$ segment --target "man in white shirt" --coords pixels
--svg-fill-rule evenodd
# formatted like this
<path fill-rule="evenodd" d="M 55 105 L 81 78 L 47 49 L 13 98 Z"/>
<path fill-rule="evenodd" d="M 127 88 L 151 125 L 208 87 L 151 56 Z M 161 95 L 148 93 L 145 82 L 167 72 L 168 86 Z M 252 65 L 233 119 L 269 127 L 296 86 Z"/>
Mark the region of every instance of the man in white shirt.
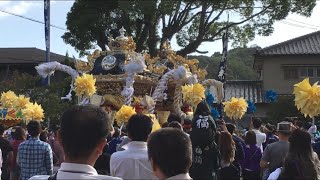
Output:
<path fill-rule="evenodd" d="M 62 163 L 60 168 L 57 173 L 52 175 L 53 176 L 43 175 L 34 176 L 29 180 L 45 180 L 52 179 L 50 180 L 79 179 L 92 179 L 96 180 L 105 179 L 121 179 L 103 175 L 98 175 L 97 171 L 93 167 L 96 161 L 101 154 L 106 144 L 106 137 L 110 131 L 110 124 L 111 120 L 107 118 L 106 113 L 98 107 L 93 105 L 76 105 L 64 112 L 61 118 L 61 128 L 58 133 L 58 141 L 61 143 L 65 153 L 65 162 Z"/>
<path fill-rule="evenodd" d="M 190 138 L 182 131 L 175 128 L 165 128 L 155 132 L 151 134 L 148 140 L 148 156 L 151 162 L 154 173 L 160 180 L 168 179 L 177 180 L 190 180 L 192 179 L 189 175 L 188 171 L 192 163 L 192 147 Z"/>
<path fill-rule="evenodd" d="M 110 162 L 110 172 L 112 176 L 120 177 L 124 179 L 155 179 L 155 176 L 153 175 L 151 165 L 148 159 L 147 148 L 147 144 L 146 142 L 150 133 L 151 133 L 153 123 L 149 117 L 141 114 L 137 114 L 132 116 L 129 120 L 127 126 L 128 136 L 132 141 L 122 147 L 126 150 L 114 153 L 111 157 Z"/>
<path fill-rule="evenodd" d="M 261 119 L 257 118 L 253 118 L 252 120 L 252 124 L 253 128 L 252 131 L 254 131 L 256 135 L 257 145 L 259 147 L 260 147 L 262 154 L 263 152 L 263 145 L 262 145 L 265 141 L 266 143 L 266 134 L 261 132 L 260 130 L 259 130 L 262 124 L 262 123 Z"/>

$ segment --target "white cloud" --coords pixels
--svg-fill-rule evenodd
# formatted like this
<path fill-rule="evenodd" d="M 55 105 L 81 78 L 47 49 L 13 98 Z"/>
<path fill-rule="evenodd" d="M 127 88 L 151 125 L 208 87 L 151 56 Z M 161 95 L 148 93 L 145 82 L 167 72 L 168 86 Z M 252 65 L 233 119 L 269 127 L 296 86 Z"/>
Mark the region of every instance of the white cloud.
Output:
<path fill-rule="evenodd" d="M 285 20 L 278 22 L 277 21 L 274 25 L 274 32 L 271 36 L 265 37 L 261 36 L 257 36 L 254 41 L 249 44 L 256 44 L 262 47 L 264 47 L 272 45 L 298 37 L 306 34 L 320 30 L 320 23 L 319 19 L 320 15 L 320 3 L 317 3 L 316 7 L 313 10 L 313 14 L 309 17 L 305 17 L 300 15 L 294 14 L 290 14 Z"/>
<path fill-rule="evenodd" d="M 8 12 L 20 15 L 24 15 L 25 14 L 32 8 L 40 5 L 39 2 L 22 1 L 14 2 L 10 1 L 6 1 L 0 0 L 0 8 Z M 1 18 L 9 16 L 10 15 L 2 12 L 0 12 L 0 18 Z"/>

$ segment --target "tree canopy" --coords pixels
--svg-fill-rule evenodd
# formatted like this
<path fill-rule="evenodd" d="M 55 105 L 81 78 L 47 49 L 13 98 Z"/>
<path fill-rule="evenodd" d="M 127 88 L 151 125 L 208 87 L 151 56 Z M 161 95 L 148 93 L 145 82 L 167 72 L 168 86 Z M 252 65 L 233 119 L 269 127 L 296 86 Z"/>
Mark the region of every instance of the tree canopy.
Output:
<path fill-rule="evenodd" d="M 226 75 L 226 79 L 229 80 L 257 80 L 258 77 L 257 74 L 253 68 L 254 58 L 254 54 L 256 50 L 256 48 L 236 48 L 228 51 L 228 58 Z M 206 78 L 211 79 L 216 79 L 217 77 L 219 64 L 222 58 L 222 53 L 221 55 L 218 51 L 211 56 L 213 57 L 203 56 L 188 56 L 191 58 L 195 58 L 199 60 L 199 66 L 202 68 L 206 68 L 208 74 Z"/>
<path fill-rule="evenodd" d="M 230 37 L 234 45 L 244 46 L 258 34 L 268 36 L 273 32 L 273 22 L 284 19 L 290 13 L 296 13 L 305 16 L 310 16 L 312 11 L 316 4 L 316 0 L 212 0 L 143 0 L 108 0 L 100 1 L 76 0 L 67 16 L 66 24 L 68 31 L 62 37 L 66 43 L 70 44 L 83 55 L 90 49 L 97 45 L 104 51 L 108 40 L 105 33 L 106 29 L 112 36 L 123 26 L 127 31 L 128 35 L 132 36 L 137 44 L 137 53 L 147 49 L 152 56 L 156 56 L 159 45 L 168 39 L 176 38 L 178 44 L 181 48 L 177 53 L 183 56 L 193 52 L 202 52 L 198 48 L 202 42 L 212 42 L 221 39 L 223 32 L 228 28 L 230 32 Z M 230 15 L 229 22 L 227 16 Z"/>

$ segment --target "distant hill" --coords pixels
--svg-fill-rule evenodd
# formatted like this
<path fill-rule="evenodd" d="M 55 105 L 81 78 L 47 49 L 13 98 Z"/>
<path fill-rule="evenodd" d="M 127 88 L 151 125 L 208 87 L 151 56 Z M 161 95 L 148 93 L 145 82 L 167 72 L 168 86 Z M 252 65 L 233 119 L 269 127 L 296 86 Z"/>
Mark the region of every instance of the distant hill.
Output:
<path fill-rule="evenodd" d="M 254 54 L 256 50 L 256 48 L 235 48 L 237 49 L 233 49 L 228 52 L 227 71 L 227 77 L 226 75 L 227 80 L 256 80 L 257 78 L 257 74 L 253 69 L 254 58 Z M 195 58 L 199 60 L 199 66 L 202 68 L 206 68 L 208 72 L 207 78 L 214 79 L 216 79 L 218 74 L 219 62 L 221 61 L 222 55 L 221 53 L 217 52 L 210 57 L 206 56 L 189 56 L 189 58 Z"/>

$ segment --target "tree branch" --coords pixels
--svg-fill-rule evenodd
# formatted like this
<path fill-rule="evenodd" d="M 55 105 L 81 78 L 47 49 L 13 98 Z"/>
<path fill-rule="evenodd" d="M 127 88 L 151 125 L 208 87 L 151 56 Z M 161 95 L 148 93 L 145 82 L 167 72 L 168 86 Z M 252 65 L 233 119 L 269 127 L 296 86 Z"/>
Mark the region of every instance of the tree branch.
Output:
<path fill-rule="evenodd" d="M 210 22 L 211 23 L 208 23 L 209 17 L 207 20 L 206 25 L 207 23 L 206 27 L 206 31 L 208 31 L 211 25 L 218 19 L 219 19 L 219 18 L 226 9 L 228 2 L 227 0 L 226 2 L 223 6 L 223 7 L 219 13 L 218 14 L 218 15 L 213 18 Z"/>
<path fill-rule="evenodd" d="M 176 20 L 179 13 L 180 8 L 181 4 L 181 1 L 179 1 L 176 7 L 176 8 L 173 18 L 171 19 L 170 20 L 168 24 L 173 25 L 173 24 Z"/>
<path fill-rule="evenodd" d="M 166 27 L 166 23 L 165 16 L 163 13 L 161 17 L 162 19 L 162 25 L 163 27 L 161 28 L 165 28 Z"/>
<path fill-rule="evenodd" d="M 270 5 L 268 6 L 261 11 L 255 14 L 244 20 L 239 22 L 231 23 L 228 25 L 222 28 L 217 32 L 212 36 L 214 37 L 218 35 L 223 31 L 233 26 L 241 24 L 246 22 L 252 19 L 257 16 L 261 15 L 262 14 L 267 10 L 268 10 L 268 8 L 272 5 Z"/>
<path fill-rule="evenodd" d="M 183 17 L 187 17 L 189 12 L 190 12 L 192 4 L 191 6 L 191 3 L 187 3 L 189 4 L 186 4 L 185 8 L 180 12 L 178 17 L 177 20 L 179 22 L 183 19 L 185 18 Z"/>
<path fill-rule="evenodd" d="M 190 53 L 196 51 L 196 50 L 203 41 L 203 37 L 206 35 L 204 34 L 208 31 L 204 31 L 205 29 L 201 26 L 201 22 L 200 20 L 199 33 L 197 37 L 194 41 L 192 41 L 185 47 L 176 53 L 182 56 L 185 56 Z M 271 5 L 270 5 L 266 7 L 261 11 L 251 16 L 244 20 L 239 22 L 231 23 L 227 25 L 219 30 L 209 38 L 205 39 L 205 40 L 210 42 L 215 40 L 214 38 L 218 36 L 221 32 L 233 26 L 241 24 L 246 22 L 254 18 L 255 17 L 260 15 L 264 13 Z M 201 31 L 202 28 L 203 33 L 200 33 Z M 204 15 L 202 14 L 201 14 L 202 16 Z M 204 23 L 203 21 L 202 23 Z"/>
<path fill-rule="evenodd" d="M 217 38 L 213 37 L 209 38 L 207 38 L 203 39 L 203 42 L 213 42 L 217 40 L 220 40 L 221 38 L 222 37 Z"/>
<path fill-rule="evenodd" d="M 200 14 L 201 14 L 201 11 L 200 11 L 195 14 L 188 20 L 183 23 L 181 23 L 180 27 L 183 27 L 188 24 L 193 20 Z"/>
<path fill-rule="evenodd" d="M 196 50 L 197 53 L 202 54 L 207 54 L 208 52 L 209 51 L 204 51 Z"/>

